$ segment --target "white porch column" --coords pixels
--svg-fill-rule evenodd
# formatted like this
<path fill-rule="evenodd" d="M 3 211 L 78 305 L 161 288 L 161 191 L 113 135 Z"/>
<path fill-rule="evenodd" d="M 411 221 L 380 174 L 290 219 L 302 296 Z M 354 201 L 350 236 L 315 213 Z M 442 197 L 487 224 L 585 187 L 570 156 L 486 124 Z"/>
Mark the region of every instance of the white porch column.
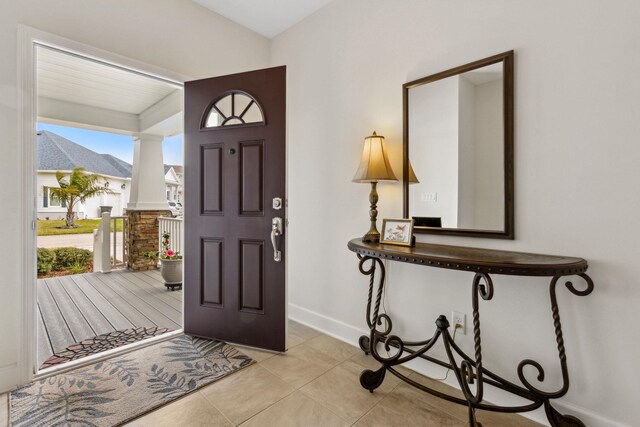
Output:
<path fill-rule="evenodd" d="M 129 201 L 127 205 L 127 210 L 168 210 L 168 206 L 165 188 L 164 166 L 162 144 L 164 137 L 150 134 L 136 134 L 133 136 L 134 142 L 134 151 L 131 187 Z"/>

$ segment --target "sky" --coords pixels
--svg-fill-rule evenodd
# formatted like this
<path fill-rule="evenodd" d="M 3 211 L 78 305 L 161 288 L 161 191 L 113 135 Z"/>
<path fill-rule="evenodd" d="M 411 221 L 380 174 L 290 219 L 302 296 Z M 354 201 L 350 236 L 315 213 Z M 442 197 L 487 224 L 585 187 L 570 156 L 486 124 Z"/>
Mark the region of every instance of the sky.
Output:
<path fill-rule="evenodd" d="M 57 125 L 38 123 L 37 127 L 38 131 L 46 130 L 57 134 L 61 136 L 100 154 L 110 154 L 120 159 L 132 164 L 133 160 L 133 140 L 131 136 L 83 129 Z M 169 138 L 165 138 L 163 142 L 163 155 L 165 164 L 178 165 L 183 165 L 183 135 L 179 134 Z"/>

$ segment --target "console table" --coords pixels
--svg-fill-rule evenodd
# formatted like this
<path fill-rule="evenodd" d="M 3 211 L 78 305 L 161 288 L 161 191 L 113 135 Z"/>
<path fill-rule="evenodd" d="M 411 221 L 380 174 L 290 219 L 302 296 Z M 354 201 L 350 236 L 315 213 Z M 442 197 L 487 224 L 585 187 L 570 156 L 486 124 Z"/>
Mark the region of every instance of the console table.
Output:
<path fill-rule="evenodd" d="M 586 288 L 580 291 L 568 280 L 564 285 L 574 295 L 585 296 L 591 293 L 594 287 L 593 282 L 586 272 L 588 265 L 584 259 L 576 258 L 463 247 L 419 243 L 412 247 L 364 242 L 360 239 L 352 239 L 347 247 L 358 255 L 360 273 L 370 276 L 366 316 L 370 334 L 360 338 L 359 345 L 364 352 L 371 355 L 383 365 L 377 371 L 365 370 L 360 377 L 360 384 L 371 392 L 381 385 L 387 371 L 409 384 L 433 395 L 468 407 L 470 426 L 482 426 L 475 418 L 475 409 L 502 412 L 524 412 L 534 410 L 543 406 L 550 424 L 555 427 L 574 426 L 585 426 L 577 417 L 560 414 L 551 404 L 551 400 L 565 395 L 569 387 L 568 371 L 556 292 L 557 283 L 565 276 L 577 275 L 586 282 Z M 486 301 L 493 299 L 494 286 L 490 275 L 505 275 L 550 277 L 550 301 L 562 376 L 562 386 L 556 391 L 544 391 L 534 385 L 525 377 L 524 370 L 528 365 L 536 369 L 538 382 L 544 382 L 545 372 L 540 363 L 530 359 L 521 360 L 516 370 L 521 384 L 511 382 L 493 373 L 484 367 L 482 356 L 479 303 L 480 298 Z M 464 353 L 453 340 L 448 330 L 449 322 L 443 314 L 436 319 L 436 331 L 431 338 L 421 341 L 405 341 L 392 333 L 392 321 L 387 313 L 380 313 L 380 307 L 385 281 L 384 259 L 438 268 L 467 271 L 473 273 L 472 294 L 474 352 L 472 357 Z M 416 358 L 421 358 L 453 370 L 465 399 L 446 394 L 418 383 L 401 374 L 395 367 Z M 528 403 L 517 406 L 499 406 L 483 400 L 483 384 L 491 385 L 526 399 Z M 427 354 L 439 339 L 442 339 L 448 360 L 443 361 Z M 378 344 L 386 349 L 385 355 L 379 352 Z M 380 274 L 375 288 L 375 276 L 378 269 Z M 389 356 L 392 347 L 396 350 Z"/>

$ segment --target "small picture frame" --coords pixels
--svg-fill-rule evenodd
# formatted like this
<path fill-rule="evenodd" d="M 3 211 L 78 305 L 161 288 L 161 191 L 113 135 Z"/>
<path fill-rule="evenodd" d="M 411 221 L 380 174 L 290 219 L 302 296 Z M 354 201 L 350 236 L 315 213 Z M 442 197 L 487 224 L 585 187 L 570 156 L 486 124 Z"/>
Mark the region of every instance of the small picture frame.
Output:
<path fill-rule="evenodd" d="M 413 231 L 414 219 L 383 219 L 380 243 L 385 244 L 392 244 L 406 246 L 413 246 Z"/>

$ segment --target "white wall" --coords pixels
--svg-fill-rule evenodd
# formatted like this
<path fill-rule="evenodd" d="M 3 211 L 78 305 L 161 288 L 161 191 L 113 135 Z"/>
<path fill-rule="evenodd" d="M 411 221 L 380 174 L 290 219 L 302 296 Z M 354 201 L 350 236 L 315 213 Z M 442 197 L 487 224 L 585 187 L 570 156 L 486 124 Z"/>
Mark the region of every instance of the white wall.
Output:
<path fill-rule="evenodd" d="M 409 96 L 410 126 L 410 157 L 416 176 L 420 182 L 411 185 L 409 189 L 412 202 L 410 208 L 410 216 L 441 217 L 443 227 L 456 228 L 458 221 L 458 190 L 459 126 L 458 77 L 453 77 L 411 89 Z M 427 201 L 424 197 L 426 193 L 436 193 L 436 201 Z M 402 176 L 401 169 L 397 169 L 398 177 Z"/>
<path fill-rule="evenodd" d="M 597 289 L 588 297 L 577 298 L 560 287 L 559 294 L 571 382 L 570 392 L 561 400 L 590 425 L 640 424 L 636 401 L 640 391 L 636 365 L 640 355 L 636 315 L 640 302 L 640 282 L 638 210 L 640 106 L 640 1 L 603 2 L 595 0 L 532 1 L 518 0 L 452 1 L 404 0 L 402 6 L 388 0 L 335 1 L 271 42 L 272 65 L 287 64 L 289 77 L 289 278 L 290 314 L 352 341 L 366 327 L 364 317 L 367 279 L 358 273 L 356 257 L 345 248 L 348 240 L 367 231 L 368 186 L 350 183 L 361 152 L 362 139 L 374 129 L 385 135 L 395 172 L 400 175 L 402 127 L 401 85 L 407 81 L 515 48 L 515 234 L 515 241 L 429 236 L 418 238 L 422 241 L 586 257 Z M 513 379 L 518 361 L 529 356 L 541 362 L 546 369 L 550 390 L 557 381 L 559 370 L 545 279 L 495 276 L 496 294 L 491 302 L 481 302 L 485 364 Z M 428 334 L 436 316 L 454 309 L 470 313 L 470 274 L 390 263 L 390 283 L 387 306 L 396 319 L 397 333 L 419 339 Z M 401 184 L 380 184 L 379 218 L 401 216 Z M 322 224 L 322 235 L 309 244 L 309 232 Z M 459 338 L 465 350 L 471 348 L 471 334 Z"/>
<path fill-rule="evenodd" d="M 0 386 L 18 384 L 23 378 L 25 360 L 20 354 L 19 345 L 22 339 L 21 294 L 26 284 L 21 274 L 23 237 L 21 210 L 15 206 L 21 198 L 23 166 L 17 134 L 18 113 L 17 108 L 18 93 L 17 40 L 18 24 L 23 24 L 178 73 L 196 78 L 201 78 L 268 66 L 269 44 L 268 40 L 219 16 L 187 0 L 139 0 L 127 2 L 114 2 L 110 0 L 20 0 L 0 0 L 0 127 L 2 129 L 0 167 L 5 177 L 10 177 L 12 184 L 0 187 L 0 200 L 11 201 L 13 208 L 0 210 L 0 222 L 2 229 L 3 269 L 0 282 Z"/>
<path fill-rule="evenodd" d="M 458 197 L 457 226 L 461 228 L 475 228 L 476 206 L 476 147 L 477 143 L 476 132 L 476 93 L 474 84 L 463 75 L 455 77 L 458 83 L 458 157 L 457 162 L 458 184 L 457 193 Z"/>
<path fill-rule="evenodd" d="M 476 147 L 474 172 L 475 192 L 475 205 L 473 209 L 476 227 L 484 229 L 504 230 L 504 164 L 503 91 L 503 81 L 501 79 L 475 86 L 475 122 Z"/>

